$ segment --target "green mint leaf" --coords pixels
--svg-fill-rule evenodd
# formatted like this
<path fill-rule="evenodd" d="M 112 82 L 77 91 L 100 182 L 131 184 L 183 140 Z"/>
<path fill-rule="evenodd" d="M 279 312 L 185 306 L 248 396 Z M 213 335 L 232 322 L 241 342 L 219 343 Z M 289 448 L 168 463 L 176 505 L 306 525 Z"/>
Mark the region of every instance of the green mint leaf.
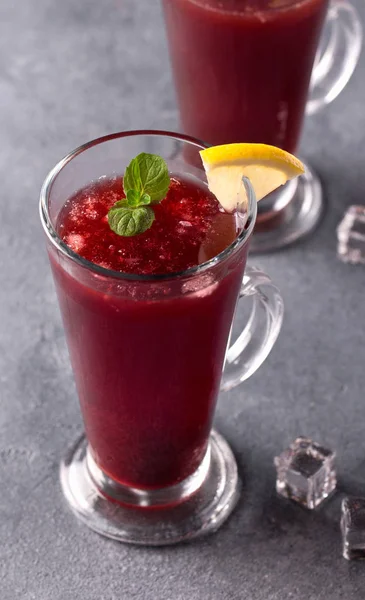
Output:
<path fill-rule="evenodd" d="M 128 190 L 134 190 L 138 192 L 142 195 L 143 194 L 142 183 L 140 173 L 138 157 L 133 159 L 130 163 L 126 168 L 124 175 L 123 181 L 123 185 L 124 191 L 127 197 Z"/>
<path fill-rule="evenodd" d="M 154 210 L 148 205 L 160 202 L 166 196 L 170 183 L 170 179 L 166 162 L 158 155 L 142 153 L 131 161 L 125 171 L 123 185 L 126 198 L 116 202 L 108 212 L 108 222 L 111 229 L 120 236 L 133 236 L 144 232 L 151 227 L 155 217 Z"/>
<path fill-rule="evenodd" d="M 121 199 L 114 204 L 109 211 L 115 208 L 119 208 L 121 207 L 128 208 L 128 204 L 126 199 Z"/>
<path fill-rule="evenodd" d="M 151 202 L 151 198 L 149 194 L 144 193 L 139 200 L 139 205 L 141 206 L 145 205 L 149 205 Z"/>
<path fill-rule="evenodd" d="M 151 227 L 155 217 L 153 210 L 147 206 L 137 207 L 135 208 L 126 206 L 123 201 L 119 201 L 108 211 L 108 221 L 111 228 L 116 234 L 127 237 L 130 236 L 134 236 L 144 232 Z"/>
<path fill-rule="evenodd" d="M 126 193 L 126 197 L 127 205 L 131 207 L 136 207 L 141 203 L 140 200 L 140 192 L 137 191 L 133 189 L 129 189 Z"/>
<path fill-rule="evenodd" d="M 152 154 L 142 153 L 133 159 L 126 169 L 123 182 L 124 190 L 126 194 L 131 189 L 140 192 L 140 195 L 149 194 L 152 204 L 159 202 L 164 199 L 169 188 L 170 180 L 167 164 L 160 156 Z"/>
<path fill-rule="evenodd" d="M 149 195 L 148 194 L 144 194 L 140 195 L 140 192 L 131 189 L 127 191 L 126 198 L 126 204 L 131 207 L 134 207 L 148 205 L 151 203 L 151 199 Z"/>

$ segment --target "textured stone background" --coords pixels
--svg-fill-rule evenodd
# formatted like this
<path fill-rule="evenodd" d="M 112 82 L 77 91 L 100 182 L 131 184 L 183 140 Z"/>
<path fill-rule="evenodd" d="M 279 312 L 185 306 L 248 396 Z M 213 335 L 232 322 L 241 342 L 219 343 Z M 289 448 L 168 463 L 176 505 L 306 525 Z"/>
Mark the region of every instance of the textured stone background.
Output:
<path fill-rule="evenodd" d="M 309 435 L 337 449 L 340 480 L 343 490 L 365 492 L 365 423 L 364 268 L 342 265 L 336 258 L 335 228 L 347 204 L 364 203 L 365 181 L 365 51 L 351 84 L 336 102 L 307 123 L 303 138 L 303 154 L 318 168 L 328 199 L 328 211 L 315 236 L 281 253 L 254 259 L 279 283 L 286 302 L 285 325 L 276 348 L 258 374 L 240 388 L 221 397 L 216 423 L 234 448 L 245 483 L 241 503 L 229 522 L 214 536 L 194 544 L 166 549 L 140 549 L 106 541 L 77 523 L 62 500 L 58 480 L 59 458 L 82 428 L 57 306 L 38 218 L 38 192 L 46 173 L 62 155 L 86 140 L 116 130 L 144 127 L 177 128 L 177 118 L 158 0 L 20 0 L 0 0 L 0 247 L 1 251 L 0 326 L 0 600 L 156 600 L 246 599 L 253 600 L 362 600 L 365 595 L 365 564 L 349 564 L 342 559 L 338 523 L 340 494 L 314 515 L 275 498 L 272 457 L 298 434 Z M 356 1 L 365 25 L 365 4 Z"/>

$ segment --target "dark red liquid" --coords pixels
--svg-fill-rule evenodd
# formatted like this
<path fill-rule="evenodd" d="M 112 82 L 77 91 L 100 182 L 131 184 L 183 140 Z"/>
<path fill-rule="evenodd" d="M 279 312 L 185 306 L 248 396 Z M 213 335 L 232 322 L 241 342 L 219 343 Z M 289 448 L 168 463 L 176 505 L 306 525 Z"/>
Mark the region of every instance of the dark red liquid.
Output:
<path fill-rule="evenodd" d="M 294 153 L 296 149 L 301 128 L 316 49 L 327 6 L 327 0 L 162 0 L 164 9 L 172 63 L 184 131 L 212 144 L 239 142 L 257 142 L 275 145 Z"/>
<path fill-rule="evenodd" d="M 110 229 L 107 219 L 107 213 L 116 201 L 124 197 L 122 178 L 118 177 L 90 185 L 68 200 L 58 220 L 58 232 L 67 245 L 84 258 L 105 268 L 126 273 L 141 274 L 156 274 L 177 273 L 204 262 L 226 248 L 236 238 L 236 221 L 234 215 L 226 213 L 206 187 L 200 186 L 187 180 L 172 178 L 169 190 L 164 201 L 153 206 L 155 217 L 152 227 L 143 234 L 132 237 L 123 237 L 116 234 Z"/>
<path fill-rule="evenodd" d="M 87 435 L 96 462 L 112 478 L 125 484 L 145 489 L 156 488 L 177 483 L 195 471 L 205 453 L 220 382 L 227 341 L 246 259 L 247 243 L 226 259 L 198 275 L 164 280 L 135 281 L 100 275 L 79 265 L 50 246 L 51 260 Z M 187 181 L 174 182 L 168 196 L 156 210 L 156 220 L 150 230 L 134 238 L 121 238 L 112 232 L 104 222 L 107 209 L 120 195 L 121 179 L 94 184 L 82 190 L 67 202 L 58 219 L 58 230 L 63 239 L 82 255 L 98 263 L 136 273 L 164 273 L 189 267 L 228 245 L 236 235 L 234 216 L 222 213 L 215 198 L 204 188 Z"/>

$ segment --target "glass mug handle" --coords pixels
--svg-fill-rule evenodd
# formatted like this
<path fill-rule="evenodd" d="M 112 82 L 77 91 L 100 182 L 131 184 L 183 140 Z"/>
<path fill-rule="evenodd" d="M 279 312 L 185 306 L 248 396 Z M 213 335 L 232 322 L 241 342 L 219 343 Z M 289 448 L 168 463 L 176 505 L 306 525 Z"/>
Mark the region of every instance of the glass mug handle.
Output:
<path fill-rule="evenodd" d="M 247 323 L 235 342 L 227 348 L 225 363 L 221 383 L 221 390 L 226 391 L 231 389 L 250 377 L 262 364 L 270 352 L 278 336 L 282 324 L 284 307 L 282 298 L 278 290 L 269 277 L 259 269 L 251 266 L 246 268 L 239 296 L 239 301 L 251 295 L 253 302 L 251 313 Z"/>
<path fill-rule="evenodd" d="M 347 84 L 353 73 L 358 61 L 361 49 L 363 35 L 361 22 L 357 10 L 346 0 L 332 0 L 329 7 L 312 74 L 309 97 L 306 107 L 306 114 L 312 115 L 335 99 Z"/>

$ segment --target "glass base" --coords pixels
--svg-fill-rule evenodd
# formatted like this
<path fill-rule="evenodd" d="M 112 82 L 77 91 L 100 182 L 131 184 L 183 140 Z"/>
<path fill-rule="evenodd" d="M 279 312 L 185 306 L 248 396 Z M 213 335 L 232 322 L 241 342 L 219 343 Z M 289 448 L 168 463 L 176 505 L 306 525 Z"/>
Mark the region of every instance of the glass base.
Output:
<path fill-rule="evenodd" d="M 287 184 L 277 191 L 272 193 L 258 204 L 258 214 L 253 236 L 250 245 L 250 253 L 260 253 L 274 251 L 291 244 L 306 236 L 316 228 L 323 214 L 324 205 L 321 185 L 319 179 L 310 167 L 305 163 L 306 170 L 303 175 Z"/>
<path fill-rule="evenodd" d="M 240 487 L 236 462 L 229 446 L 222 436 L 212 430 L 206 456 L 197 471 L 186 480 L 177 485 L 159 490 L 148 491 L 135 489 L 118 484 L 106 476 L 97 466 L 90 454 L 85 436 L 80 438 L 61 463 L 60 474 L 62 489 L 70 508 L 80 520 L 97 533 L 121 542 L 145 545 L 168 545 L 190 540 L 217 530 L 230 515 L 236 504 L 239 497 Z"/>

